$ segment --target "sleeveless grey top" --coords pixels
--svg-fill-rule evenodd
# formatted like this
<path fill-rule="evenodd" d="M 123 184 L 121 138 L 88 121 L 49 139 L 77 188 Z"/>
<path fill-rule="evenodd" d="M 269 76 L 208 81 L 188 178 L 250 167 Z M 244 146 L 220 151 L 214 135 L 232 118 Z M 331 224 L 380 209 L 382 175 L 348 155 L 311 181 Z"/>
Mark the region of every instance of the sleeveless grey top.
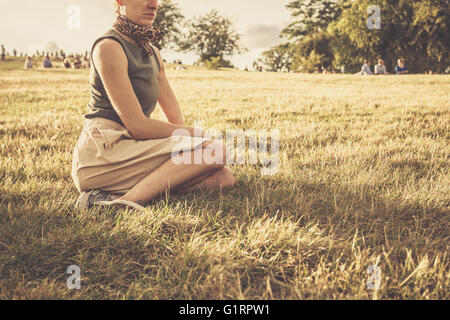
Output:
<path fill-rule="evenodd" d="M 128 73 L 132 86 L 141 106 L 142 110 L 147 118 L 154 111 L 159 95 L 159 88 L 158 77 L 160 69 L 160 65 L 154 49 L 152 48 L 154 54 L 151 56 L 138 46 L 131 43 L 123 38 L 121 34 L 112 28 L 95 41 L 91 49 L 90 91 L 91 95 L 88 107 L 88 113 L 84 114 L 84 118 L 89 119 L 100 117 L 115 121 L 124 126 L 120 118 L 114 109 L 106 92 L 101 79 L 94 65 L 92 57 L 92 51 L 99 40 L 106 38 L 110 38 L 120 43 L 127 57 L 128 63 Z"/>

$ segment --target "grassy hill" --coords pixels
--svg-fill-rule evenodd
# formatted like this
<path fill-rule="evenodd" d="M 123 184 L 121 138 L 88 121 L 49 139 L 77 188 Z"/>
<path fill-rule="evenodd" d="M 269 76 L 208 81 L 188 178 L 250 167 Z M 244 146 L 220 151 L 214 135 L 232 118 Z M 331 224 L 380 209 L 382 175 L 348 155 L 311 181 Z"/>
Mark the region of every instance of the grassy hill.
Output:
<path fill-rule="evenodd" d="M 113 215 L 96 211 L 78 212 L 73 207 L 78 195 L 70 176 L 72 152 L 81 130 L 89 96 L 89 70 L 23 70 L 23 61 L 11 60 L 0 64 L 0 299 L 145 299 L 449 299 L 449 154 L 450 84 L 448 76 L 395 76 L 361 77 L 346 75 L 309 75 L 192 69 L 185 71 L 168 70 L 168 78 L 180 102 L 188 125 L 201 120 L 204 127 L 219 129 L 278 129 L 280 133 L 280 168 L 274 176 L 262 176 L 258 165 L 230 165 L 237 179 L 235 189 L 225 192 L 162 196 L 149 205 L 146 214 L 123 211 Z M 79 265 L 82 277 L 80 290 L 68 290 L 66 268 L 71 265 Z M 374 265 L 380 269 L 380 289 L 368 289 L 368 268 Z M 160 111 L 155 111 L 152 117 L 164 119 Z"/>

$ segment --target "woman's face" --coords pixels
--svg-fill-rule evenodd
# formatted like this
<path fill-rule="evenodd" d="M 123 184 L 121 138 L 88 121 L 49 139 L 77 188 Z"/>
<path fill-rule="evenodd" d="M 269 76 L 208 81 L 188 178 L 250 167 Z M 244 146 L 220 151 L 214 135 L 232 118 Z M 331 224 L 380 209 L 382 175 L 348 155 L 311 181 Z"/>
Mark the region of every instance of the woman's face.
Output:
<path fill-rule="evenodd" d="M 119 5 L 122 5 L 124 15 L 133 22 L 141 25 L 150 26 L 152 25 L 157 13 L 158 5 L 158 0 L 116 0 Z"/>

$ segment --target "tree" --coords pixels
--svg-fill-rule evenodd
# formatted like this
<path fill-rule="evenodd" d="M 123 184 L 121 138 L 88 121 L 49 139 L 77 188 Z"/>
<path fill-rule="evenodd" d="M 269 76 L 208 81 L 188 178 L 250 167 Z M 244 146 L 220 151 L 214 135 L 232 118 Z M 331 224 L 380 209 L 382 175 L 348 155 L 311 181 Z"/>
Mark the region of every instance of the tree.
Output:
<path fill-rule="evenodd" d="M 340 16 L 342 9 L 341 0 L 292 0 L 287 4 L 287 9 L 291 11 L 291 15 L 294 20 L 291 24 L 282 31 L 281 35 L 286 37 L 289 39 L 297 39 L 313 32 L 324 31 L 331 22 L 336 20 Z"/>
<path fill-rule="evenodd" d="M 450 50 L 450 2 L 447 0 L 423 0 L 414 4 L 414 18 L 413 25 L 417 30 L 414 42 L 421 48 L 425 49 L 428 55 L 434 59 L 437 63 L 437 72 L 442 74 L 450 63 L 449 48 Z"/>
<path fill-rule="evenodd" d="M 164 32 L 164 36 L 159 42 L 154 44 L 160 49 L 165 48 L 170 48 L 177 49 L 179 48 L 181 33 L 181 26 L 184 20 L 184 17 L 181 13 L 179 7 L 170 0 L 162 0 L 158 7 L 158 11 L 155 20 L 153 24 L 157 27 Z"/>
<path fill-rule="evenodd" d="M 264 64 L 266 69 L 270 71 L 277 72 L 281 71 L 285 68 L 289 71 L 291 70 L 292 58 L 292 54 L 291 52 L 292 48 L 292 44 L 286 43 L 271 48 L 271 49 L 266 51 L 262 53 L 262 57 L 260 60 L 261 63 Z"/>
<path fill-rule="evenodd" d="M 448 31 L 448 23 L 444 21 L 448 18 L 448 0 L 429 0 L 422 4 L 423 0 L 356 0 L 352 1 L 346 0 L 348 7 L 342 11 L 339 21 L 330 24 L 328 31 L 334 35 L 336 40 L 335 47 L 335 55 L 336 59 L 348 60 L 353 54 L 353 60 L 352 64 L 359 63 L 365 58 L 374 61 L 380 58 L 384 59 L 388 69 L 393 70 L 398 58 L 404 57 L 409 70 L 414 73 L 421 73 L 427 68 L 437 68 L 439 59 L 444 61 L 448 59 Z M 369 16 L 366 9 L 375 4 L 380 7 L 381 13 L 381 29 L 370 30 L 367 26 L 367 20 Z M 437 21 L 434 13 L 438 14 L 441 20 Z M 435 20 L 438 24 L 434 25 Z"/>
<path fill-rule="evenodd" d="M 293 49 L 292 65 L 292 69 L 296 71 L 301 71 L 312 72 L 317 70 L 320 68 L 327 68 L 332 67 L 334 58 L 332 46 L 332 35 L 322 31 L 306 36 L 301 40 L 296 43 Z"/>
<path fill-rule="evenodd" d="M 308 72 L 306 73 L 320 72 L 321 70 L 322 60 L 324 59 L 324 55 L 318 54 L 313 50 L 306 56 L 297 56 L 296 59 L 293 64 L 293 67 L 296 72 Z"/>
<path fill-rule="evenodd" d="M 207 69 L 212 70 L 218 70 L 221 65 L 221 58 L 219 57 L 214 57 L 209 60 L 206 61 L 205 64 L 207 68 Z"/>
<path fill-rule="evenodd" d="M 425 70 L 436 69 L 440 73 L 444 72 L 450 64 L 450 5 L 449 0 L 291 0 L 287 7 L 291 12 L 295 21 L 284 30 L 281 34 L 294 40 L 296 49 L 292 51 L 292 69 L 297 70 L 312 70 L 319 66 L 326 67 L 332 65 L 336 67 L 345 66 L 348 71 L 353 72 L 359 70 L 364 59 L 368 59 L 374 62 L 381 58 L 385 61 L 387 68 L 392 72 L 399 58 L 405 58 L 408 69 L 413 73 L 421 73 Z M 375 15 L 367 10 L 375 5 L 380 9 L 381 29 L 369 28 L 369 17 Z"/>
<path fill-rule="evenodd" d="M 193 51 L 198 55 L 201 61 L 211 61 L 212 58 L 220 57 L 224 61 L 223 59 L 225 55 L 232 55 L 236 53 L 241 53 L 247 49 L 240 45 L 240 35 L 235 32 L 232 27 L 232 22 L 227 18 L 220 16 L 218 12 L 214 10 L 204 16 L 191 20 L 188 24 L 188 34 L 185 40 L 183 40 L 180 48 L 184 51 Z"/>

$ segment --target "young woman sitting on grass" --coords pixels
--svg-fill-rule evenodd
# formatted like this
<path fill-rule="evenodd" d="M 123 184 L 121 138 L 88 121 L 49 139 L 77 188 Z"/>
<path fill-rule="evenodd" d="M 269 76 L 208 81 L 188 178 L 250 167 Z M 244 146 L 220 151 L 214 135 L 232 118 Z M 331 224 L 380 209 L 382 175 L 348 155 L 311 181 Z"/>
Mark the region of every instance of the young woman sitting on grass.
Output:
<path fill-rule="evenodd" d="M 226 165 L 226 146 L 206 136 L 202 130 L 185 125 L 182 113 L 177 100 L 167 80 L 161 55 L 154 44 L 161 36 L 161 32 L 152 26 L 158 7 L 158 0 L 116 0 L 116 17 L 112 28 L 94 42 L 91 52 L 91 96 L 82 132 L 74 149 L 72 167 L 72 178 L 80 194 L 76 204 L 77 209 L 88 209 L 95 205 L 111 207 L 143 209 L 143 205 L 165 191 L 186 192 L 201 190 L 229 189 L 234 185 L 235 179 L 231 170 Z M 162 121 L 148 118 L 158 102 L 168 121 Z M 180 164 L 180 159 L 190 159 Z M 194 159 L 202 159 L 201 163 L 195 162 Z"/>

